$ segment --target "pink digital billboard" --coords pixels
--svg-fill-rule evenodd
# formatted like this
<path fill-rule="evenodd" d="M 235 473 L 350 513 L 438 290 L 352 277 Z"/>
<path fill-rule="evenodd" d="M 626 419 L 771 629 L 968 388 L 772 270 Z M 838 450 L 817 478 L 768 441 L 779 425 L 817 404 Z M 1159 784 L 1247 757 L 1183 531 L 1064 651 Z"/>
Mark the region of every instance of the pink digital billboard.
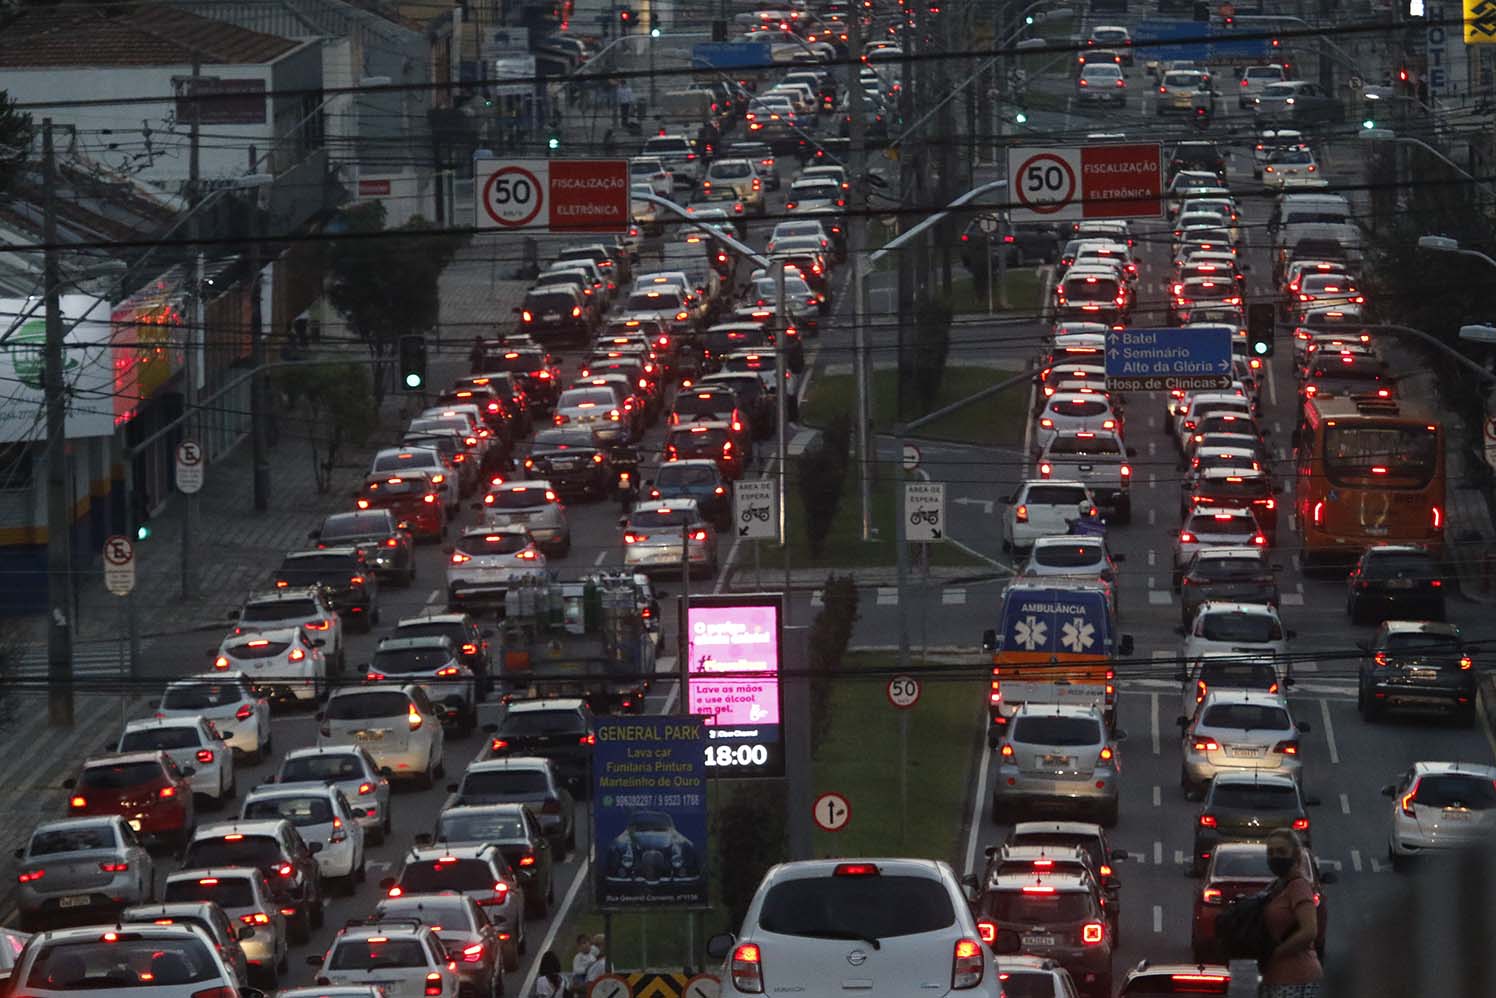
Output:
<path fill-rule="evenodd" d="M 692 601 L 688 611 L 689 653 L 687 663 L 687 713 L 707 716 L 709 726 L 753 726 L 780 724 L 779 670 L 780 666 L 779 603 L 773 596 L 761 603 L 747 606 L 750 596 L 733 605 Z"/>

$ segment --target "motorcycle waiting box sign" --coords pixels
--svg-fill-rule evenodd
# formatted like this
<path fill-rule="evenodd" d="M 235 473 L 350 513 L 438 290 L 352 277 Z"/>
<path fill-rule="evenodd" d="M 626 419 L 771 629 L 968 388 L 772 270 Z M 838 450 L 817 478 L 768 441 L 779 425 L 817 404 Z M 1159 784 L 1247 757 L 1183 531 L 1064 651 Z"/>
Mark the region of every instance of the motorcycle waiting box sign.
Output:
<path fill-rule="evenodd" d="M 706 719 L 697 715 L 597 717 L 593 763 L 593 868 L 596 907 L 613 910 L 652 907 L 708 907 L 707 871 L 709 860 L 705 752 L 707 745 Z"/>

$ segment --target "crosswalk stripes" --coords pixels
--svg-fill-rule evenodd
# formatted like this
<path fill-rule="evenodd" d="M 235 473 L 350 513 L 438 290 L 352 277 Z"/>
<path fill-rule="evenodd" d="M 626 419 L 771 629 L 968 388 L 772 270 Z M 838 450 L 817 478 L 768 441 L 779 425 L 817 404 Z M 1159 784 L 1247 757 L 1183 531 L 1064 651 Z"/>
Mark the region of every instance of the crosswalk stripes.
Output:
<path fill-rule="evenodd" d="M 123 665 L 118 648 L 111 646 L 75 651 L 71 659 L 74 678 L 109 678 L 121 676 L 128 668 Z M 48 668 L 48 656 L 45 648 L 30 651 L 10 661 L 4 672 L 11 680 L 43 680 L 47 678 Z"/>
<path fill-rule="evenodd" d="M 946 589 L 942 591 L 942 605 L 965 605 L 966 601 L 966 591 L 963 589 Z"/>
<path fill-rule="evenodd" d="M 945 606 L 966 606 L 968 599 L 968 590 L 961 587 L 941 588 L 941 604 Z M 897 587 L 876 587 L 875 602 L 877 606 L 896 606 L 899 602 L 899 595 Z M 816 589 L 810 592 L 809 605 L 813 608 L 824 606 L 824 590 Z"/>
<path fill-rule="evenodd" d="M 899 590 L 895 587 L 879 587 L 877 590 L 876 603 L 880 606 L 888 606 L 897 605 L 899 601 Z"/>

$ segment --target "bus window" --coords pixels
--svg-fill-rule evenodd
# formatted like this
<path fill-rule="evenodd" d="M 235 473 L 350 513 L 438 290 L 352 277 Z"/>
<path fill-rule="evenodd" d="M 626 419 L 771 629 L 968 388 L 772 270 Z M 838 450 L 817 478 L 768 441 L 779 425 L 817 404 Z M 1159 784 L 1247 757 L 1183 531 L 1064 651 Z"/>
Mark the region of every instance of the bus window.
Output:
<path fill-rule="evenodd" d="M 1325 472 L 1333 485 L 1395 485 L 1406 488 L 1420 488 L 1428 484 L 1436 469 L 1438 437 L 1437 431 L 1423 426 L 1358 425 L 1354 426 L 1327 426 L 1324 453 Z"/>

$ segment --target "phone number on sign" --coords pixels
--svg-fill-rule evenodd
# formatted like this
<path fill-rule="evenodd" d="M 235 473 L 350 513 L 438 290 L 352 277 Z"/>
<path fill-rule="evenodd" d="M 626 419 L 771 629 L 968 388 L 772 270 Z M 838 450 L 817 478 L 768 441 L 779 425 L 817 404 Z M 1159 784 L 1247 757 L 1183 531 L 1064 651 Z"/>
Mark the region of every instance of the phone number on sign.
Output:
<path fill-rule="evenodd" d="M 695 808 L 703 805 L 703 795 L 694 793 L 684 794 L 641 794 L 621 795 L 613 797 L 613 805 L 618 807 L 639 808 Z"/>

